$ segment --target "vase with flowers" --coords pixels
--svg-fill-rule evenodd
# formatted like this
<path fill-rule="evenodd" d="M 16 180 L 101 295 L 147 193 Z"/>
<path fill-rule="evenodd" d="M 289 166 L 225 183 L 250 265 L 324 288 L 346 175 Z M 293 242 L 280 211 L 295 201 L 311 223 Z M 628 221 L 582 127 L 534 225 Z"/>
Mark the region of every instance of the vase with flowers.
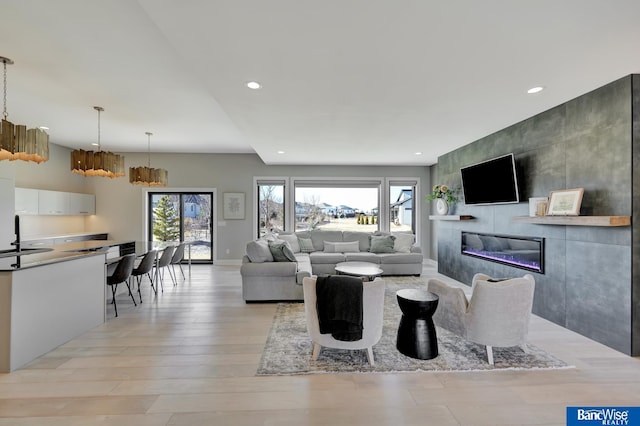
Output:
<path fill-rule="evenodd" d="M 434 185 L 431 193 L 426 197 L 427 201 L 431 201 L 436 200 L 436 210 L 438 214 L 444 215 L 448 214 L 449 210 L 458 200 L 457 193 L 458 195 L 458 189 L 454 188 L 451 188 L 446 185 L 442 184 L 443 185 Z"/>

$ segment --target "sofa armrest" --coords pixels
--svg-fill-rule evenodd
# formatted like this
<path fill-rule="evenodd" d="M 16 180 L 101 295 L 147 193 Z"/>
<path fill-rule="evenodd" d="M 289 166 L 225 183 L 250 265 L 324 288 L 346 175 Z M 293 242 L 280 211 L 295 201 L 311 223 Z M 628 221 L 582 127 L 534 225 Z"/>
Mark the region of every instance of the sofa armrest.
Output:
<path fill-rule="evenodd" d="M 466 335 L 466 326 L 465 319 L 469 304 L 465 294 L 461 288 L 453 287 L 437 279 L 428 279 L 427 290 L 439 296 L 438 306 L 433 318 L 435 324 L 463 337 Z"/>
<path fill-rule="evenodd" d="M 415 245 L 411 247 L 410 252 L 413 253 L 422 253 L 421 247 Z"/>

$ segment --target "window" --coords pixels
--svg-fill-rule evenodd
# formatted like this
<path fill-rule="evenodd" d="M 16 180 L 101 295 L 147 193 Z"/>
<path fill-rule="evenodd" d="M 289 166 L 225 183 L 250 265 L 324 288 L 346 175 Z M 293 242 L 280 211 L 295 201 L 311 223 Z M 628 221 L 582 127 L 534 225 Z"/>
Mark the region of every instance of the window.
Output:
<path fill-rule="evenodd" d="M 148 241 L 188 241 L 192 243 L 190 249 L 192 263 L 210 263 L 213 259 L 213 238 L 212 233 L 213 201 L 213 193 L 177 192 L 148 192 L 148 225 Z M 188 260 L 189 251 L 185 251 L 185 260 Z"/>
<path fill-rule="evenodd" d="M 378 230 L 390 232 L 412 232 L 419 239 L 420 225 L 418 220 L 420 204 L 414 200 L 419 192 L 419 177 L 381 178 L 354 178 L 254 177 L 254 199 L 257 205 L 254 209 L 255 238 L 259 238 L 269 232 L 287 232 L 309 230 L 348 230 L 370 232 Z"/>
<path fill-rule="evenodd" d="M 417 181 L 389 181 L 388 187 L 389 193 L 389 214 L 388 216 L 390 221 L 389 228 L 390 232 L 409 232 L 416 233 L 416 212 L 414 207 Z"/>
<path fill-rule="evenodd" d="M 380 229 L 379 220 L 380 181 L 340 180 L 332 180 L 322 181 L 298 179 L 294 181 L 295 227 L 296 231 L 320 229 L 325 230 L 343 230 L 370 232 Z"/>
<path fill-rule="evenodd" d="M 285 180 L 268 180 L 260 179 L 256 181 L 258 198 L 257 203 L 257 215 L 258 219 L 257 224 L 258 237 L 261 237 L 268 232 L 281 232 L 285 230 Z"/>

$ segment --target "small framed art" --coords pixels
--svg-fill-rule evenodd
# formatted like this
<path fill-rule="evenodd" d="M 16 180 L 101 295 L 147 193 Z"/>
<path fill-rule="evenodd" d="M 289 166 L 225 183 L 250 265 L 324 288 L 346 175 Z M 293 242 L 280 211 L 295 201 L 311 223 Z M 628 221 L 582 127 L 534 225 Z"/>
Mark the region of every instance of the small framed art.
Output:
<path fill-rule="evenodd" d="M 547 215 L 579 215 L 582 200 L 584 191 L 584 188 L 576 188 L 574 189 L 552 191 L 550 194 Z"/>
<path fill-rule="evenodd" d="M 245 193 L 223 193 L 223 215 L 224 219 L 245 219 Z"/>

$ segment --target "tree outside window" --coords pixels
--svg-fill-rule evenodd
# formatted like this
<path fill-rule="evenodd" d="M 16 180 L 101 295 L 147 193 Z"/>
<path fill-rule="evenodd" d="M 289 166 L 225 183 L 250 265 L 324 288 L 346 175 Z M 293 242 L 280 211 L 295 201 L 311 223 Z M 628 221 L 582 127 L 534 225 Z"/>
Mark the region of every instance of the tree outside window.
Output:
<path fill-rule="evenodd" d="M 159 199 L 154 211 L 153 234 L 158 241 L 177 241 L 180 237 L 180 218 L 177 210 L 171 197 L 166 194 Z"/>

